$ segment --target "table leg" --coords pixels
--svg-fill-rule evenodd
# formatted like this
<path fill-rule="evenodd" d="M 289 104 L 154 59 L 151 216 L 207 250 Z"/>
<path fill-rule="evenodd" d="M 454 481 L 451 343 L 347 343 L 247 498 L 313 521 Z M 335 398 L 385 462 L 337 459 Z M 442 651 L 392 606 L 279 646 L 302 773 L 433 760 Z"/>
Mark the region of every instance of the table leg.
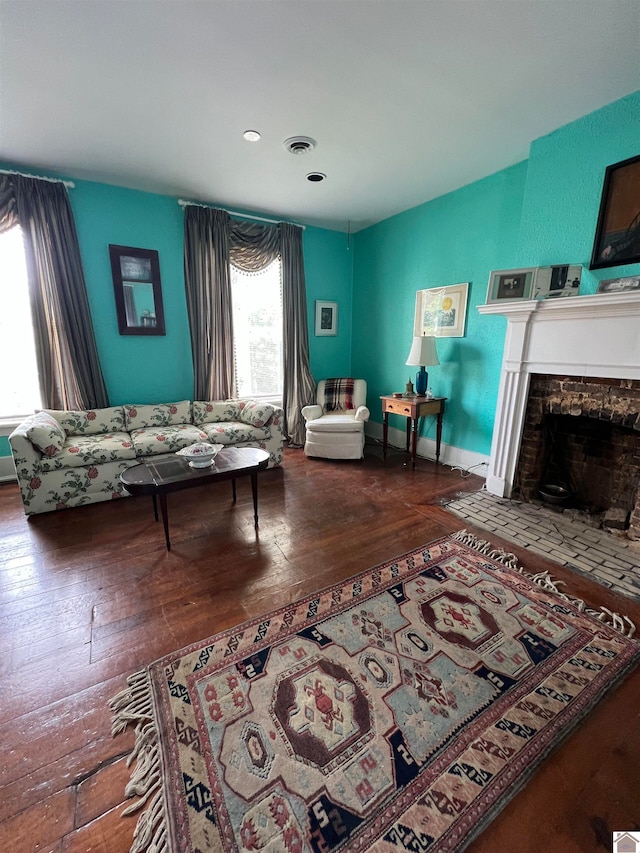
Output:
<path fill-rule="evenodd" d="M 257 477 L 257 473 L 253 472 L 251 476 L 252 493 L 253 497 L 254 513 L 255 527 L 258 528 L 258 496 Z"/>
<path fill-rule="evenodd" d="M 387 453 L 388 439 L 388 412 L 385 411 L 383 414 L 383 459 L 386 460 Z"/>
<path fill-rule="evenodd" d="M 410 447 L 411 428 L 412 422 L 411 418 L 407 418 L 406 423 L 406 452 L 409 453 Z"/>
<path fill-rule="evenodd" d="M 156 495 L 155 492 L 152 496 L 153 506 L 155 519 L 156 523 L 158 521 L 158 517 L 157 502 Z"/>
<path fill-rule="evenodd" d="M 417 437 L 419 429 L 419 418 L 417 417 L 412 419 L 413 423 L 412 436 L 412 446 L 411 455 L 412 467 L 414 470 L 416 465 L 417 445 Z"/>
<path fill-rule="evenodd" d="M 442 425 L 443 417 L 443 413 L 441 410 L 437 415 L 437 422 L 436 445 L 436 466 L 439 462 L 440 453 L 441 447 Z"/>
<path fill-rule="evenodd" d="M 232 480 L 232 486 L 233 502 L 235 505 L 237 497 L 236 486 L 236 480 L 234 477 Z"/>
<path fill-rule="evenodd" d="M 169 536 L 168 519 L 168 514 L 166 496 L 165 492 L 160 492 L 159 494 L 161 510 L 162 517 L 165 535 L 166 545 L 168 552 L 171 548 Z"/>

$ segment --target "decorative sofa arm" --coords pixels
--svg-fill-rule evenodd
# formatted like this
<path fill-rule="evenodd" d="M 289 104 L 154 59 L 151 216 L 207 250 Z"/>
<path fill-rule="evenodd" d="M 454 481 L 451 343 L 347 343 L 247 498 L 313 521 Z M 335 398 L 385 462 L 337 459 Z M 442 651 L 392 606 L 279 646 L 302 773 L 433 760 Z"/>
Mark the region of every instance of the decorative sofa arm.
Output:
<path fill-rule="evenodd" d="M 28 436 L 28 431 L 34 422 L 36 416 L 32 415 L 27 418 L 15 428 L 9 436 L 9 441 L 14 461 L 17 478 L 25 508 L 30 505 L 35 495 L 35 491 L 40 488 L 42 481 L 42 475 L 40 463 L 43 456 L 42 452 L 32 443 Z"/>
<path fill-rule="evenodd" d="M 302 411 L 302 415 L 306 421 L 310 420 L 314 420 L 321 417 L 323 413 L 322 406 L 315 404 L 303 407 Z"/>
<path fill-rule="evenodd" d="M 36 418 L 35 414 L 28 417 L 17 426 L 9 436 L 9 441 L 19 479 L 30 478 L 40 473 L 40 461 L 44 455 L 32 442 L 28 436 L 28 432 Z"/>
<path fill-rule="evenodd" d="M 355 420 L 364 422 L 368 421 L 370 417 L 370 413 L 369 409 L 365 406 L 359 406 L 355 414 Z"/>

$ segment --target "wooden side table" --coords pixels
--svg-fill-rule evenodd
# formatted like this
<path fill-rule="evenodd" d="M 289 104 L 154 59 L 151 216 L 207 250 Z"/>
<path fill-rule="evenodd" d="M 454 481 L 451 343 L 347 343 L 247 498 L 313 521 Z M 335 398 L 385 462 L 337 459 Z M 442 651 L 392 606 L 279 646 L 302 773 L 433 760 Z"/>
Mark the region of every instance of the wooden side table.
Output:
<path fill-rule="evenodd" d="M 437 415 L 436 450 L 436 464 L 439 463 L 441 445 L 442 423 L 446 398 L 442 397 L 436 397 L 428 398 L 424 396 L 402 397 L 382 396 L 383 424 L 383 458 L 386 459 L 388 440 L 388 420 L 389 412 L 407 418 L 406 433 L 406 452 L 411 452 L 412 467 L 415 470 L 416 458 L 417 438 L 419 430 L 419 419 L 424 416 Z M 411 451 L 410 450 L 410 436 L 411 438 Z"/>

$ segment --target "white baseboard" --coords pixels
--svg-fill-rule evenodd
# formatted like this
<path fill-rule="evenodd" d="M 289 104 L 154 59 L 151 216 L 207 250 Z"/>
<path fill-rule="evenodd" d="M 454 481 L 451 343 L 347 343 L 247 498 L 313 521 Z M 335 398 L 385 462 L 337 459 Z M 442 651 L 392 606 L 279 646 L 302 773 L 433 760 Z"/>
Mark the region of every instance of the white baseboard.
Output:
<path fill-rule="evenodd" d="M 12 456 L 0 456 L 0 482 L 5 482 L 16 481 L 16 477 L 15 468 Z"/>
<path fill-rule="evenodd" d="M 466 471 L 473 469 L 473 473 L 481 477 L 486 476 L 489 462 L 489 456 L 465 449 L 441 443 L 440 463 L 453 467 L 460 468 Z M 436 455 L 436 440 L 425 437 L 419 437 L 417 444 L 417 456 L 435 461 Z M 390 427 L 388 431 L 388 443 L 390 447 L 404 449 L 406 445 L 406 431 Z M 367 422 L 365 426 L 366 435 L 381 441 L 383 432 L 382 425 L 374 422 Z"/>

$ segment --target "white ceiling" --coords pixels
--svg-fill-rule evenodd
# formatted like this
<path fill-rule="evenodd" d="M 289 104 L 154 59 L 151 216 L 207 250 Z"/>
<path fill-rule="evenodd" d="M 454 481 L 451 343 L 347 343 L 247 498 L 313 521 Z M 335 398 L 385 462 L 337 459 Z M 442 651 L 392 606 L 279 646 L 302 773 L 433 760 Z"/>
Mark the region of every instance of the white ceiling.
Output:
<path fill-rule="evenodd" d="M 0 0 L 0 160 L 36 169 L 249 210 L 339 230 L 357 230 L 527 158 L 530 141 L 640 88 L 640 0 L 283 0 Z M 316 138 L 318 148 L 303 157 L 289 154 L 281 143 L 294 134 Z M 241 134 L 249 128 L 261 131 L 261 142 L 247 143 Z M 304 176 L 311 171 L 325 172 L 327 180 L 312 185 Z"/>

